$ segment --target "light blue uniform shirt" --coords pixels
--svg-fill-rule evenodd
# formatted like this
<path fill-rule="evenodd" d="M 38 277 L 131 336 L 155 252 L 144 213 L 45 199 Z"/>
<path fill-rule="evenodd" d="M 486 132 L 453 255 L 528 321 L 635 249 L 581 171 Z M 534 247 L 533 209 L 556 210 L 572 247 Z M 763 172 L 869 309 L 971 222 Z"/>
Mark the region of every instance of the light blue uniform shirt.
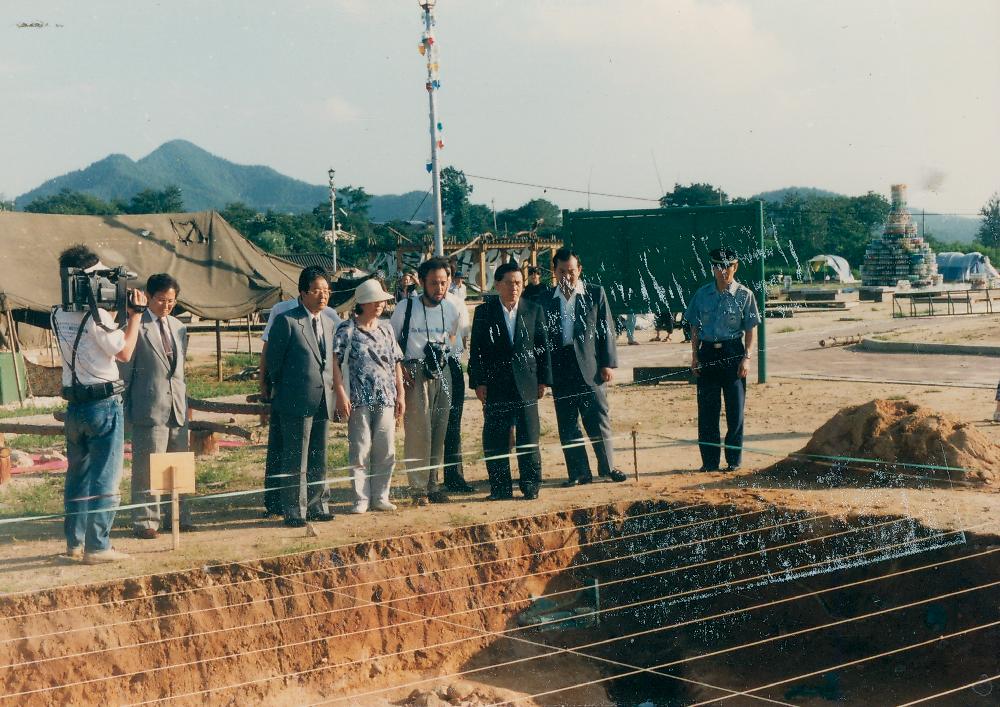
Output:
<path fill-rule="evenodd" d="M 685 318 L 696 332 L 699 340 L 713 342 L 730 340 L 741 336 L 744 332 L 752 329 L 760 323 L 760 316 L 756 299 L 750 289 L 734 280 L 726 290 L 719 292 L 714 282 L 705 285 L 697 290 L 685 313 Z"/>

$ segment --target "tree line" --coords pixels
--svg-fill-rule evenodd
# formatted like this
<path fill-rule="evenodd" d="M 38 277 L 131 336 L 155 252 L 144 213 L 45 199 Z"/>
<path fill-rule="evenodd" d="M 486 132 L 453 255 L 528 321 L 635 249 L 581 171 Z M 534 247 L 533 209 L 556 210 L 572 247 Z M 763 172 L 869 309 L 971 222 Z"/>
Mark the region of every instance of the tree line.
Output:
<path fill-rule="evenodd" d="M 819 253 L 842 255 L 856 268 L 861 264 L 868 241 L 880 233 L 891 208 L 885 196 L 871 191 L 861 196 L 824 195 L 791 190 L 778 201 L 764 202 L 765 233 L 784 247 L 789 244 L 803 260 Z M 470 201 L 474 190 L 463 171 L 451 166 L 442 169 L 442 209 L 447 219 L 448 237 L 463 243 L 486 231 L 499 235 L 528 231 L 557 237 L 562 223 L 560 207 L 545 199 L 533 199 L 516 208 L 499 210 Z M 299 213 L 261 212 L 239 201 L 227 204 L 219 213 L 241 233 L 265 251 L 279 253 L 328 252 L 331 245 L 323 236 L 331 230 L 330 202 L 320 202 L 311 211 Z M 427 224 L 403 220 L 382 224 L 372 223 L 367 214 L 371 197 L 363 187 L 348 186 L 338 189 L 336 203 L 338 232 L 348 232 L 354 238 L 338 240 L 341 258 L 349 262 L 373 250 L 392 250 L 399 235 L 417 243 L 430 236 Z M 172 185 L 161 190 L 144 189 L 127 200 L 107 201 L 86 193 L 64 189 L 56 194 L 35 199 L 24 210 L 39 213 L 104 215 L 184 212 L 182 190 Z M 995 193 L 979 212 L 983 219 L 974 243 L 943 243 L 931 232 L 923 234 L 936 250 L 981 250 L 1000 261 L 1000 195 Z M 677 184 L 660 198 L 661 209 L 748 203 L 750 199 L 730 196 L 721 188 L 704 182 L 685 185 Z"/>

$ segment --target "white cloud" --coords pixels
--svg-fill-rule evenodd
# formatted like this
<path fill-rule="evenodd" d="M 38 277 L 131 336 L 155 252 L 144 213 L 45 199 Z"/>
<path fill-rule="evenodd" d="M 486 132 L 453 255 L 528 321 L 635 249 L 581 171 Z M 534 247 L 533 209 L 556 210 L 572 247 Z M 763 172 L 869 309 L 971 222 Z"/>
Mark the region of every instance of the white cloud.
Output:
<path fill-rule="evenodd" d="M 364 113 L 360 108 L 343 97 L 337 96 L 331 96 L 324 100 L 322 106 L 322 115 L 337 122 L 352 122 L 360 120 L 364 117 Z"/>

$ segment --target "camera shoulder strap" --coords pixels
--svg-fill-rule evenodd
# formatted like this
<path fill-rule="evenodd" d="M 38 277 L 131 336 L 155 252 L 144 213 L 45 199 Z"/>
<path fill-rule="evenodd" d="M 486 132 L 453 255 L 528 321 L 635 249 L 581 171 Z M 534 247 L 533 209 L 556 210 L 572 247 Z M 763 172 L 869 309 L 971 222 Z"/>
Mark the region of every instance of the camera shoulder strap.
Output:
<path fill-rule="evenodd" d="M 75 387 L 81 385 L 78 378 L 76 370 L 76 361 L 79 343 L 89 318 L 91 317 L 91 311 L 87 310 L 82 319 L 72 346 L 70 366 L 73 386 Z"/>
<path fill-rule="evenodd" d="M 401 333 L 399 339 L 399 345 L 404 357 L 406 356 L 406 349 L 409 337 L 409 332 L 413 306 L 413 298 L 408 295 L 405 315 Z"/>

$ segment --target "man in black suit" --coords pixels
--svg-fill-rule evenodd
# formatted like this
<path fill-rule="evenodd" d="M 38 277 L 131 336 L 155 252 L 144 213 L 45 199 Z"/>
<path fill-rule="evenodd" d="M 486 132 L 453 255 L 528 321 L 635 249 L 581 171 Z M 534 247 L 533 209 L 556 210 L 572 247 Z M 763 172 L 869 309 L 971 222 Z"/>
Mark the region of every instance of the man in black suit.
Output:
<path fill-rule="evenodd" d="M 569 480 L 563 485 L 570 486 L 591 483 L 592 475 L 579 424 L 581 418 L 597 459 L 599 475 L 616 482 L 626 481 L 626 475 L 614 468 L 609 409 L 605 385 L 611 381 L 617 364 L 614 324 L 604 289 L 596 285 L 584 284 L 581 278 L 582 269 L 577 253 L 564 246 L 552 255 L 553 270 L 558 284 L 542 301 L 546 311 L 549 341 L 552 348 L 553 380 L 553 394 L 560 439 L 563 448 Z"/>
<path fill-rule="evenodd" d="M 494 283 L 499 296 L 486 301 L 475 310 L 472 328 L 469 367 L 469 384 L 484 407 L 483 443 L 491 491 L 488 501 L 513 498 L 509 457 L 511 425 L 515 427 L 520 489 L 525 499 L 537 499 L 541 476 L 541 459 L 538 446 L 539 438 L 538 401 L 552 381 L 543 309 L 522 297 L 523 277 L 516 263 L 501 264 L 495 272 Z"/>

